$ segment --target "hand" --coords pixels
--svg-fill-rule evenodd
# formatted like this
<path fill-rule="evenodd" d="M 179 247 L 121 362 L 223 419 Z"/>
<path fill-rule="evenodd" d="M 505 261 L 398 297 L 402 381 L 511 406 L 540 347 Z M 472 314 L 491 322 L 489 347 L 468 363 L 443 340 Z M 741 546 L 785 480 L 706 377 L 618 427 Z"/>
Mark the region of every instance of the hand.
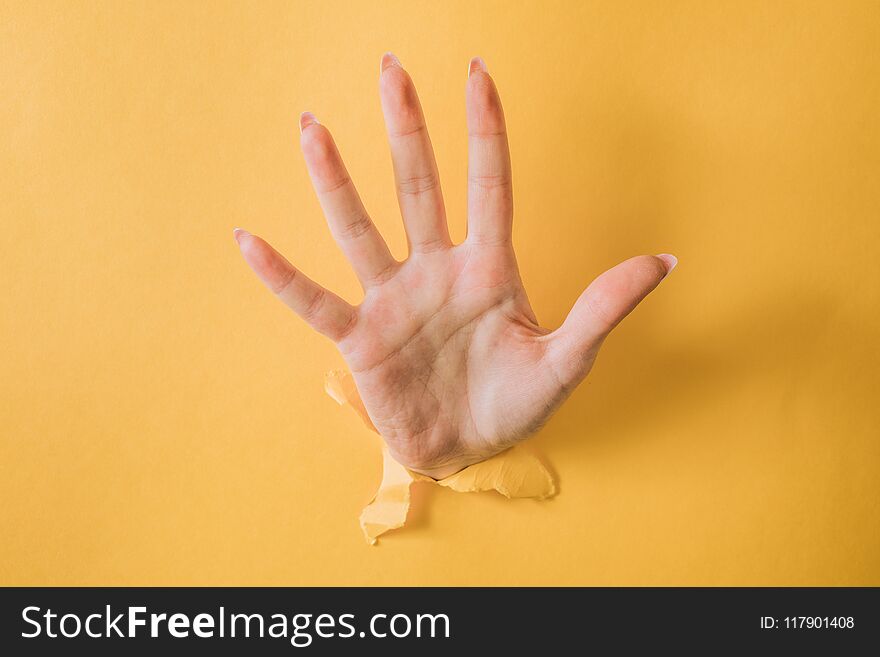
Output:
<path fill-rule="evenodd" d="M 363 206 L 328 130 L 308 112 L 301 116 L 301 145 L 310 175 L 332 234 L 354 268 L 365 292 L 360 306 L 353 306 L 306 277 L 262 239 L 240 229 L 234 231 L 244 257 L 263 283 L 314 328 L 334 341 L 348 364 L 369 415 L 396 459 L 410 469 L 440 479 L 512 446 L 540 428 L 589 371 L 605 336 L 675 267 L 676 259 L 669 255 L 633 257 L 600 275 L 581 295 L 562 326 L 552 332 L 539 326 L 521 282 L 511 240 L 513 210 L 510 161 L 503 113 L 497 90 L 481 59 L 471 60 L 467 85 L 467 121 L 469 133 L 468 232 L 465 242 L 454 245 L 450 238 L 436 163 L 415 87 L 396 57 L 388 53 L 381 61 L 380 93 L 391 149 L 398 198 L 410 249 L 406 261 L 396 262 Z"/>

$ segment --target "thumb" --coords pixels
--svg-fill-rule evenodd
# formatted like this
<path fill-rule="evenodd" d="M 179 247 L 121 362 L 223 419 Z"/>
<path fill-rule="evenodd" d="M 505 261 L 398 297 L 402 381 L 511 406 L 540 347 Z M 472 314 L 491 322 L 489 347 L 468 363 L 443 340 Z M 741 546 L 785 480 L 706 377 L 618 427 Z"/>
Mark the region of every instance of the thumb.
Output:
<path fill-rule="evenodd" d="M 580 296 L 561 327 L 550 334 L 547 354 L 564 387 L 577 385 L 589 371 L 598 350 L 607 334 L 630 313 L 672 270 L 678 262 L 674 255 L 661 254 L 656 256 L 638 256 L 625 261 L 608 270 L 595 279 Z"/>

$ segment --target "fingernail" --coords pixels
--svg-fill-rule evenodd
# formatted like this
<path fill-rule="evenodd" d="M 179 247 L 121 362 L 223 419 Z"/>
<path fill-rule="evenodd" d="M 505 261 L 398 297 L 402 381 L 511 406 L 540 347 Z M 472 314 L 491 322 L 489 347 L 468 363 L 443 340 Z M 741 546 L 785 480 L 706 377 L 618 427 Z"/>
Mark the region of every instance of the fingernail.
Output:
<path fill-rule="evenodd" d="M 380 73 L 388 68 L 392 66 L 402 67 L 401 63 L 397 56 L 390 52 L 386 52 L 382 57 L 380 65 Z"/>
<path fill-rule="evenodd" d="M 666 274 L 668 275 L 675 268 L 678 263 L 678 259 L 674 255 L 668 254 L 659 254 L 655 257 L 657 257 L 663 261 L 666 266 Z"/>
<path fill-rule="evenodd" d="M 484 61 L 481 57 L 475 57 L 470 60 L 468 71 L 468 76 L 472 75 L 475 71 L 481 71 L 485 73 L 489 73 L 488 72 L 486 65 Z"/>
<path fill-rule="evenodd" d="M 310 112 L 306 111 L 301 114 L 299 123 L 301 134 L 305 129 L 305 128 L 313 124 L 319 124 L 319 123 L 315 116 Z"/>
<path fill-rule="evenodd" d="M 247 231 L 236 227 L 233 231 L 234 237 L 237 243 L 241 244 L 241 239 L 246 236 L 251 234 Z"/>

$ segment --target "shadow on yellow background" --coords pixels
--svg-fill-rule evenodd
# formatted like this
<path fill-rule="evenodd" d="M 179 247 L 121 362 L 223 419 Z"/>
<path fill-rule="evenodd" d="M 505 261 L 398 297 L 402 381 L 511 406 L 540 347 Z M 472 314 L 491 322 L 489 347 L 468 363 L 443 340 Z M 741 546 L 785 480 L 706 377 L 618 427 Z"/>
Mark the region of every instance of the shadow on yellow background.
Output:
<path fill-rule="evenodd" d="M 877 3 L 323 3 L 17 3 L 0 8 L 0 196 L 3 200 L 0 416 L 0 584 L 163 584 L 880 585 L 880 468 L 877 335 L 880 328 L 880 136 L 878 132 L 880 7 Z M 467 61 L 482 54 L 505 102 L 514 168 L 516 249 L 527 288 L 541 323 L 555 328 L 591 278 L 631 254 L 675 252 L 678 269 L 608 340 L 590 377 L 533 441 L 559 477 L 561 493 L 545 504 L 419 487 L 410 524 L 369 549 L 356 523 L 381 474 L 377 438 L 322 393 L 322 373 L 343 364 L 333 347 L 270 297 L 241 261 L 230 231 L 238 224 L 273 241 L 301 269 L 354 302 L 358 284 L 328 235 L 297 148 L 296 117 L 309 109 L 332 130 L 367 206 L 398 257 L 406 255 L 376 87 L 380 55 L 390 48 L 402 59 L 419 88 L 438 158 L 454 239 L 464 238 L 466 143 L 463 96 Z"/>

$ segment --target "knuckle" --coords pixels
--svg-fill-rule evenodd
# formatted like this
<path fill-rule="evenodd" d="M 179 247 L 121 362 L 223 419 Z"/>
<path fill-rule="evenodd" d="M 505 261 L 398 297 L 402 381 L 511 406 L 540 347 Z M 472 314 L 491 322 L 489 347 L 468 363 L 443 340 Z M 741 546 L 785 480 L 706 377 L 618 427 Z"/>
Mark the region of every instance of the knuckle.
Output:
<path fill-rule="evenodd" d="M 336 334 L 335 339 L 338 342 L 343 341 L 353 333 L 358 323 L 358 312 L 352 312 L 350 317 L 347 322 Z"/>
<path fill-rule="evenodd" d="M 363 211 L 353 216 L 348 222 L 344 224 L 340 230 L 340 237 L 344 240 L 351 240 L 359 238 L 368 232 L 373 228 L 373 224 L 371 220 Z"/>
<path fill-rule="evenodd" d="M 495 232 L 487 231 L 485 232 L 476 232 L 467 237 L 467 241 L 472 245 L 485 248 L 508 248 L 511 244 L 510 236 L 505 232 Z"/>
<path fill-rule="evenodd" d="M 298 273 L 296 269 L 292 268 L 284 274 L 272 287 L 275 294 L 278 295 L 282 293 L 291 286 Z"/>
<path fill-rule="evenodd" d="M 430 254 L 444 250 L 449 247 L 449 240 L 444 237 L 436 237 L 422 240 L 414 244 L 414 250 L 422 254 Z"/>
<path fill-rule="evenodd" d="M 426 132 L 426 128 L 425 124 L 419 122 L 419 117 L 409 117 L 402 121 L 403 125 L 408 126 L 394 131 L 390 131 L 390 136 L 396 139 L 408 137 Z"/>
<path fill-rule="evenodd" d="M 371 286 L 380 286 L 391 279 L 397 272 L 399 264 L 396 260 L 392 260 L 389 264 L 381 269 L 370 277 L 368 283 Z"/>
<path fill-rule="evenodd" d="M 436 172 L 430 171 L 426 173 L 399 179 L 398 184 L 398 189 L 402 195 L 419 195 L 436 189 L 439 185 L 439 178 Z"/>
<path fill-rule="evenodd" d="M 489 190 L 508 188 L 511 186 L 511 177 L 509 173 L 498 173 L 496 174 L 469 174 L 468 179 L 469 183 L 473 186 L 480 189 Z"/>
<path fill-rule="evenodd" d="M 322 289 L 318 289 L 307 303 L 302 312 L 302 316 L 308 321 L 313 320 L 319 313 L 326 299 L 326 292 Z"/>
<path fill-rule="evenodd" d="M 318 191 L 325 193 L 333 192 L 349 184 L 352 180 L 346 174 L 328 181 L 320 187 Z"/>

